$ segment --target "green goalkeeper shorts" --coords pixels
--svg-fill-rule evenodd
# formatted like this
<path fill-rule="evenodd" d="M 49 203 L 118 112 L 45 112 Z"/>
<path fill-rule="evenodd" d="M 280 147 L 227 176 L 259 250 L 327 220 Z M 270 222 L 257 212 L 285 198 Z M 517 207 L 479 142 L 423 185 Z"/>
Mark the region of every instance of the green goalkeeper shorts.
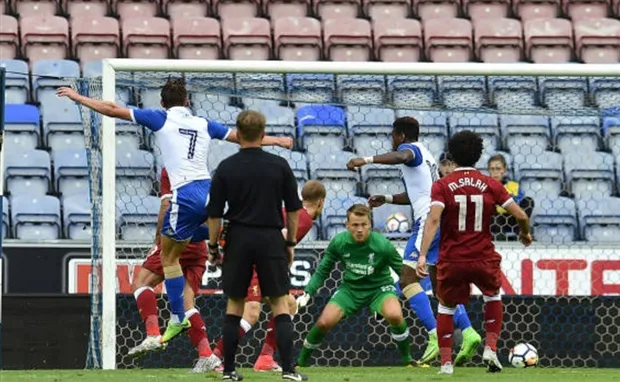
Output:
<path fill-rule="evenodd" d="M 347 317 L 354 314 L 362 308 L 365 307 L 369 307 L 373 313 L 377 313 L 381 314 L 381 309 L 385 300 L 389 297 L 393 297 L 398 299 L 394 285 L 386 285 L 381 287 L 377 290 L 364 291 L 354 290 L 349 287 L 345 284 L 340 286 L 330 299 L 329 303 L 337 305 L 344 312 L 344 316 Z"/>

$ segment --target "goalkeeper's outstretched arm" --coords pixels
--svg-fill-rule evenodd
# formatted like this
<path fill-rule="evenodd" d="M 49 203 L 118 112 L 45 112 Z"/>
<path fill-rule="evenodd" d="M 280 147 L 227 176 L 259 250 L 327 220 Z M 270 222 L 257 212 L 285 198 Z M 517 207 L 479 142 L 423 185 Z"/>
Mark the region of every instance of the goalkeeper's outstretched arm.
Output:
<path fill-rule="evenodd" d="M 101 114 L 109 117 L 132 121 L 132 114 L 130 109 L 125 107 L 119 106 L 112 102 L 94 99 L 81 95 L 71 88 L 66 87 L 62 87 L 57 90 L 56 95 L 60 97 L 66 97 Z"/>

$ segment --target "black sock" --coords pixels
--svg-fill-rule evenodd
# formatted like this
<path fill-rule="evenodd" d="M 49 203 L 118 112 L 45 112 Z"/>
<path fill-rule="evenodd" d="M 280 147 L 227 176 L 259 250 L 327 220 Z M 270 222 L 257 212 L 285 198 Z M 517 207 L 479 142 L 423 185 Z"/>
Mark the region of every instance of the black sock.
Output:
<path fill-rule="evenodd" d="M 228 314 L 225 317 L 223 329 L 224 364 L 224 371 L 229 372 L 234 371 L 236 367 L 235 362 L 235 358 L 239 340 L 239 330 L 240 322 L 242 317 Z"/>
<path fill-rule="evenodd" d="M 290 315 L 288 314 L 281 314 L 275 317 L 275 328 L 276 340 L 279 354 L 280 354 L 281 365 L 284 372 L 290 372 L 294 371 L 293 362 L 293 357 L 292 353 L 293 349 L 293 336 L 294 330 Z"/>

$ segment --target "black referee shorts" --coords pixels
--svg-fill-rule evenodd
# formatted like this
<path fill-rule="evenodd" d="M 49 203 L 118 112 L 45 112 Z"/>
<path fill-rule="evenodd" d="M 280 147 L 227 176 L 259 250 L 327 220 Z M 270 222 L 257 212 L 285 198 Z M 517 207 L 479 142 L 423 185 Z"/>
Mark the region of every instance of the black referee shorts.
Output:
<path fill-rule="evenodd" d="M 282 233 L 279 229 L 250 227 L 231 224 L 228 229 L 222 271 L 223 290 L 225 295 L 232 298 L 245 298 L 253 275 L 254 266 L 258 275 L 262 296 L 267 297 L 278 297 L 288 294 L 290 289 L 290 281 L 288 260 L 286 252 L 285 242 Z"/>

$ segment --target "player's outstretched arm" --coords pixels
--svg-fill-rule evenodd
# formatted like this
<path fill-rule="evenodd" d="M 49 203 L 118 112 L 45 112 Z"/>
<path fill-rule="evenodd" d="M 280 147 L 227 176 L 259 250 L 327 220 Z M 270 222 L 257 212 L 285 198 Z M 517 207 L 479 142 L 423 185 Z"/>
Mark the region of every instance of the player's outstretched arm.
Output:
<path fill-rule="evenodd" d="M 265 136 L 260 144 L 263 146 L 277 146 L 288 149 L 291 149 L 293 145 L 293 139 L 290 137 Z M 226 140 L 232 143 L 239 143 L 238 133 L 236 129 L 231 129 L 230 133 L 227 137 Z"/>
<path fill-rule="evenodd" d="M 504 207 L 508 213 L 510 213 L 516 219 L 520 229 L 520 240 L 525 246 L 529 246 L 532 241 L 530 230 L 529 218 L 525 212 L 516 202 L 511 202 L 508 206 Z"/>
<path fill-rule="evenodd" d="M 127 120 L 128 121 L 132 121 L 132 117 L 130 109 L 120 106 L 108 101 L 98 100 L 81 95 L 71 88 L 66 87 L 62 87 L 57 90 L 56 95 L 60 97 L 66 97 L 99 113 L 109 117 Z"/>
<path fill-rule="evenodd" d="M 439 228 L 441 217 L 445 206 L 438 204 L 432 204 L 425 224 L 420 251 L 420 255 L 418 260 L 417 271 L 418 276 L 422 278 L 428 276 L 428 272 L 426 266 L 426 256 Z"/>
<path fill-rule="evenodd" d="M 413 151 L 409 150 L 401 150 L 374 156 L 352 158 L 347 164 L 347 169 L 354 171 L 358 168 L 373 163 L 380 164 L 393 165 L 402 164 L 410 162 L 414 159 L 414 155 Z"/>
<path fill-rule="evenodd" d="M 371 208 L 376 208 L 381 206 L 384 204 L 409 205 L 410 203 L 407 193 L 398 193 L 400 194 L 388 195 L 373 195 L 369 197 L 368 203 Z"/>

